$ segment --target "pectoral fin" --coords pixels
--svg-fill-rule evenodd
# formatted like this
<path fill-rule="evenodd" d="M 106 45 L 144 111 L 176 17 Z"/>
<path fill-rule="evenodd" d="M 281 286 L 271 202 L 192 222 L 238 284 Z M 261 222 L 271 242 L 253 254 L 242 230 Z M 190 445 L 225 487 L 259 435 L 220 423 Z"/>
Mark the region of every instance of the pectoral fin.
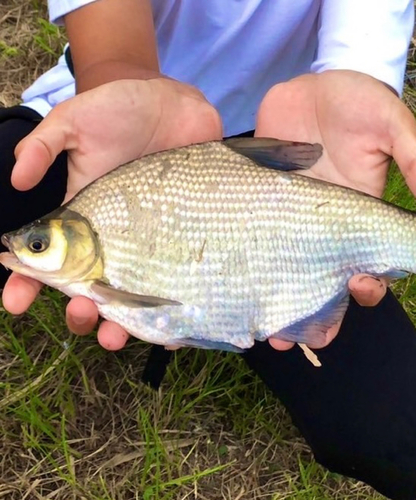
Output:
<path fill-rule="evenodd" d="M 313 348 L 318 348 L 325 345 L 326 338 L 326 334 L 331 327 L 343 320 L 349 301 L 349 296 L 348 292 L 344 292 L 337 296 L 329 302 L 319 311 L 314 314 L 295 323 L 287 327 L 283 330 L 270 337 L 297 343 L 305 344 Z"/>
<path fill-rule="evenodd" d="M 313 144 L 300 142 L 284 141 L 272 138 L 233 138 L 225 141 L 225 144 L 234 151 L 249 158 L 259 165 L 265 166 L 276 170 L 287 171 L 299 169 L 307 169 L 313 166 L 322 155 L 322 146 L 319 144 Z"/>
<path fill-rule="evenodd" d="M 94 294 L 105 303 L 112 303 L 116 302 L 131 307 L 141 307 L 146 308 L 164 306 L 175 306 L 182 305 L 181 303 L 176 301 L 159 297 L 149 296 L 132 293 L 123 290 L 117 289 L 101 281 L 97 280 L 91 285 L 91 289 Z"/>

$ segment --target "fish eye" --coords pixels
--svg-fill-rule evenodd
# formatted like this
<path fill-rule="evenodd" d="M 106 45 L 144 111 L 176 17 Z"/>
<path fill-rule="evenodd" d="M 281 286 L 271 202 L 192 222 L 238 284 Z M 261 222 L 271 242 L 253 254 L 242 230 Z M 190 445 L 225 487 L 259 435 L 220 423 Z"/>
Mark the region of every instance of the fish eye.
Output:
<path fill-rule="evenodd" d="M 28 243 L 29 249 L 34 253 L 40 253 L 46 250 L 49 246 L 49 242 L 48 238 L 45 237 L 40 235 L 33 235 L 30 239 Z"/>

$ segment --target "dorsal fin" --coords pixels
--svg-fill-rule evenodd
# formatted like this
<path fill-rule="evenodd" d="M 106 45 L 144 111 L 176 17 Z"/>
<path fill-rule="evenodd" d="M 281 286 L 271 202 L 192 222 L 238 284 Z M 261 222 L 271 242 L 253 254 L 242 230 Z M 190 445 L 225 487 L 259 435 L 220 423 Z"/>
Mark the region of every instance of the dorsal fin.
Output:
<path fill-rule="evenodd" d="M 272 138 L 259 138 L 234 138 L 225 140 L 224 144 L 232 150 L 249 158 L 257 164 L 278 170 L 287 171 L 301 169 L 307 169 L 313 166 L 322 155 L 322 147 L 319 143 L 313 144 L 301 142 L 285 141 Z"/>

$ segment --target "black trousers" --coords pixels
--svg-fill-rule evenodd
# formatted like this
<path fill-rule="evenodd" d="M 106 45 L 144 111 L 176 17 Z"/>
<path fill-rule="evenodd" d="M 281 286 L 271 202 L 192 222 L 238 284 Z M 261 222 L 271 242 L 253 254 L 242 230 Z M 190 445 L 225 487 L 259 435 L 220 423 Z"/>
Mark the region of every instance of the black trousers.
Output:
<path fill-rule="evenodd" d="M 11 173 L 15 162 L 14 149 L 19 141 L 31 132 L 42 119 L 38 114 L 29 108 L 21 106 L 10 108 L 0 108 L 0 234 L 18 228 L 24 224 L 32 221 L 39 217 L 48 213 L 61 204 L 65 195 L 66 188 L 67 168 L 66 153 L 61 153 L 55 163 L 38 186 L 28 192 L 20 192 L 14 189 L 11 184 Z M 9 273 L 0 265 L 0 288 L 2 288 Z M 0 244 L 0 251 L 5 251 L 4 246 Z"/>
<path fill-rule="evenodd" d="M 267 343 L 258 343 L 243 356 L 245 360 L 287 408 L 296 424 L 311 447 L 318 462 L 332 470 L 364 481 L 394 500 L 416 500 L 416 331 L 395 297 L 390 292 L 376 308 L 362 308 L 352 301 L 345 318 L 339 336 L 328 346 L 318 352 L 323 366 L 318 369 L 306 361 L 298 346 L 287 352 L 274 351 Z M 10 176 L 14 161 L 13 150 L 18 141 L 31 131 L 39 120 L 38 114 L 24 108 L 14 108 L 0 111 L 0 234 L 16 228 L 56 208 L 64 197 L 67 172 L 65 153 L 61 154 L 41 184 L 29 192 L 19 193 L 11 187 Z M 144 375 L 145 380 L 155 386 L 159 384 L 170 355 L 164 348 L 154 347 Z M 6 272 L 1 269 L 0 286 L 5 282 Z"/>

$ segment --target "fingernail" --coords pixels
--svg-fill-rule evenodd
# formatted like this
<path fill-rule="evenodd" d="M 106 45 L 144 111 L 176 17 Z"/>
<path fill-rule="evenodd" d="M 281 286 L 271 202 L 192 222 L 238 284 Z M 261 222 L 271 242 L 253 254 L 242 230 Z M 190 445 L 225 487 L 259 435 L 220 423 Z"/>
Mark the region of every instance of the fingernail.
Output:
<path fill-rule="evenodd" d="M 87 324 L 89 320 L 89 317 L 77 316 L 70 316 L 68 319 L 74 324 L 78 326 L 82 326 Z"/>
<path fill-rule="evenodd" d="M 370 279 L 378 282 L 381 282 L 381 279 L 373 276 L 367 275 L 365 276 L 363 276 L 357 281 L 361 282 L 366 279 Z"/>

